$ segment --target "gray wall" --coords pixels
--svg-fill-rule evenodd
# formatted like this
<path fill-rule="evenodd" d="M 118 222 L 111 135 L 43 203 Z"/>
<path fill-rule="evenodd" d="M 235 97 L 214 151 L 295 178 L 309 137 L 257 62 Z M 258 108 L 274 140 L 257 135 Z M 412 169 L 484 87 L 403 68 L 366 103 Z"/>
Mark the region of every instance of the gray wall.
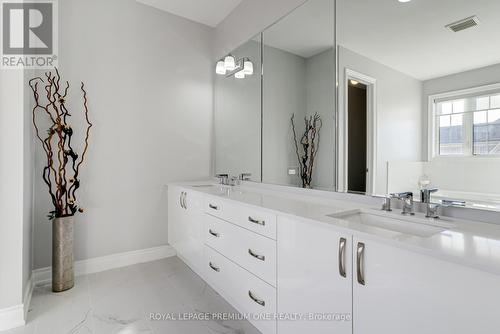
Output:
<path fill-rule="evenodd" d="M 32 92 L 27 83 L 36 71 L 32 70 L 25 70 L 24 73 L 23 95 L 24 107 L 23 152 L 23 215 L 23 295 L 25 295 L 28 281 L 31 277 L 33 266 L 33 207 L 34 185 L 34 156 L 35 152 L 34 143 L 34 137 L 32 121 Z"/>
<path fill-rule="evenodd" d="M 335 130 L 336 126 L 335 121 L 335 54 L 333 48 L 306 59 L 306 108 L 309 115 L 314 114 L 316 111 L 322 118 L 322 124 L 320 144 L 317 157 L 315 172 L 313 176 L 313 184 L 318 188 L 329 190 L 335 189 L 335 180 L 336 172 L 335 167 L 336 137 Z"/>
<path fill-rule="evenodd" d="M 306 113 L 306 91 L 305 87 L 306 69 L 306 63 L 304 58 L 282 50 L 265 45 L 264 50 L 264 74 L 263 109 L 263 183 L 299 185 L 301 179 L 297 176 L 287 176 L 287 167 L 298 167 L 295 149 L 293 145 L 293 134 L 290 121 L 291 115 L 295 113 L 295 122 L 298 135 L 302 132 L 303 118 Z"/>
<path fill-rule="evenodd" d="M 24 192 L 24 132 L 25 124 L 23 90 L 23 70 L 0 70 L 0 186 L 0 210 L 1 214 L 0 223 L 0 309 L 15 306 L 21 305 L 23 301 L 23 287 L 25 280 L 23 280 L 23 261 L 25 210 L 23 204 Z M 0 321 L 0 329 L 3 325 Z"/>
<path fill-rule="evenodd" d="M 70 81 L 73 89 L 70 103 L 76 116 L 81 110 L 78 83 L 85 80 L 89 98 L 90 116 L 94 125 L 91 134 L 91 146 L 81 175 L 82 187 L 79 192 L 79 204 L 86 209 L 85 213 L 77 216 L 75 231 L 75 259 L 79 260 L 167 244 L 167 194 L 164 184 L 173 180 L 190 180 L 208 177 L 210 169 L 213 86 L 212 29 L 138 3 L 133 0 L 67 0 L 59 2 L 60 68 L 64 78 Z M 51 262 L 51 226 L 45 217 L 51 207 L 46 188 L 40 177 L 43 156 L 37 144 L 34 218 L 35 222 L 35 268 L 49 266 Z"/>
<path fill-rule="evenodd" d="M 307 0 L 275 0 L 271 1 L 265 0 L 244 0 L 215 28 L 214 49 L 215 59 L 223 56 L 252 38 L 267 27 L 306 1 Z"/>

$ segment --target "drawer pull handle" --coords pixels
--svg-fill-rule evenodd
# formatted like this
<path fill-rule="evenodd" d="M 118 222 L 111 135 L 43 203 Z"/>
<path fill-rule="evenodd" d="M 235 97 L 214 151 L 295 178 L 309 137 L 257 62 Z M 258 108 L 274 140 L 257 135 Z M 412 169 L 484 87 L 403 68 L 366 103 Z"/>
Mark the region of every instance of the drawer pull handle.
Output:
<path fill-rule="evenodd" d="M 219 237 L 219 233 L 215 232 L 211 229 L 209 229 L 209 233 L 213 236 L 215 237 Z"/>
<path fill-rule="evenodd" d="M 339 242 L 339 251 L 338 255 L 339 271 L 340 276 L 346 278 L 345 258 L 346 254 L 345 255 L 346 243 L 346 239 L 342 237 Z"/>
<path fill-rule="evenodd" d="M 255 219 L 250 216 L 249 215 L 248 220 L 249 222 L 260 225 L 265 226 L 265 221 L 261 220 L 259 220 Z"/>
<path fill-rule="evenodd" d="M 250 249 L 248 249 L 248 253 L 253 257 L 259 260 L 264 261 L 265 261 L 265 256 L 263 255 L 259 255 L 255 253 Z"/>
<path fill-rule="evenodd" d="M 209 208 L 214 210 L 218 210 L 218 206 L 211 204 L 209 204 Z"/>
<path fill-rule="evenodd" d="M 249 290 L 248 293 L 249 297 L 256 303 L 262 306 L 265 306 L 265 301 L 260 299 L 256 298 L 253 293 Z"/>
<path fill-rule="evenodd" d="M 220 268 L 213 265 L 212 262 L 209 262 L 209 267 L 213 270 L 217 272 L 220 272 Z"/>
<path fill-rule="evenodd" d="M 357 280 L 360 285 L 365 285 L 364 263 L 365 244 L 363 243 L 358 243 L 357 248 Z"/>

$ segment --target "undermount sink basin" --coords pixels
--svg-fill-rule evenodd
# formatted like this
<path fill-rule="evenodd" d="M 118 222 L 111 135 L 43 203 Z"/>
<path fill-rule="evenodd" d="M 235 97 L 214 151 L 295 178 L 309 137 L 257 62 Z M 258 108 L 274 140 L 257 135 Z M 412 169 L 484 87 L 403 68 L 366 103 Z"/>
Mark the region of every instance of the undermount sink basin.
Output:
<path fill-rule="evenodd" d="M 388 230 L 402 233 L 420 237 L 429 237 L 449 229 L 451 226 L 450 224 L 442 223 L 435 221 L 426 221 L 422 219 L 413 217 L 393 217 L 388 215 L 362 212 L 355 212 L 357 213 L 337 214 L 328 215 L 331 217 L 363 225 L 376 227 Z"/>
<path fill-rule="evenodd" d="M 232 191 L 231 187 L 223 185 L 203 184 L 199 184 L 201 185 L 191 185 L 191 187 L 200 189 L 204 189 L 201 191 L 217 195 L 229 195 Z"/>

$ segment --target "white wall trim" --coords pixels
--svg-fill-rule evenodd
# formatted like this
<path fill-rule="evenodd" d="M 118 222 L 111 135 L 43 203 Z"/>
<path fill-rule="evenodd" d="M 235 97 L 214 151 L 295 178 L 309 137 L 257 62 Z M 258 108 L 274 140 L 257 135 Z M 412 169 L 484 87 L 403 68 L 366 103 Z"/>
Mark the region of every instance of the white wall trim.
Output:
<path fill-rule="evenodd" d="M 76 261 L 74 265 L 75 275 L 77 276 L 89 274 L 127 266 L 140 263 L 148 262 L 174 256 L 176 255 L 175 249 L 169 245 L 164 245 L 158 247 L 114 254 L 106 256 L 99 257 L 78 261 Z M 51 267 L 44 267 L 46 268 L 35 269 L 33 272 L 33 281 L 35 285 L 47 283 L 51 281 Z"/>
<path fill-rule="evenodd" d="M 7 308 L 0 309 L 0 331 L 2 331 L 18 327 L 24 326 L 25 324 L 24 312 L 24 308 L 22 304 Z"/>
<path fill-rule="evenodd" d="M 25 289 L 25 291 L 23 299 L 24 317 L 25 321 L 27 321 L 27 314 L 29 310 L 31 302 L 34 286 L 33 278 L 33 274 L 32 274 L 27 283 Z"/>

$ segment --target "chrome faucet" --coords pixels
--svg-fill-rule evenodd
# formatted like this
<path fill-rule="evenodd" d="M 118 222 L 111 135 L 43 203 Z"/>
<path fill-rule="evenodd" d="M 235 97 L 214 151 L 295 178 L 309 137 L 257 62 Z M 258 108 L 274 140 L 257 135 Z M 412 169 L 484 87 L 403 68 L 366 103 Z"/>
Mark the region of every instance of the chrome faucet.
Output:
<path fill-rule="evenodd" d="M 381 210 L 388 212 L 390 212 L 392 211 L 391 204 L 391 196 L 382 196 L 383 201 Z"/>
<path fill-rule="evenodd" d="M 426 218 L 439 218 L 438 212 L 440 207 L 440 205 L 435 203 L 431 203 L 431 194 L 438 191 L 438 189 L 436 188 L 432 188 L 430 189 L 422 189 L 421 192 L 421 203 L 424 203 L 426 206 Z"/>
<path fill-rule="evenodd" d="M 400 193 L 394 193 L 390 195 L 393 199 L 394 198 L 401 200 L 403 204 L 402 212 L 400 212 L 404 215 L 415 215 L 414 210 L 413 193 L 411 192 L 404 192 Z"/>

